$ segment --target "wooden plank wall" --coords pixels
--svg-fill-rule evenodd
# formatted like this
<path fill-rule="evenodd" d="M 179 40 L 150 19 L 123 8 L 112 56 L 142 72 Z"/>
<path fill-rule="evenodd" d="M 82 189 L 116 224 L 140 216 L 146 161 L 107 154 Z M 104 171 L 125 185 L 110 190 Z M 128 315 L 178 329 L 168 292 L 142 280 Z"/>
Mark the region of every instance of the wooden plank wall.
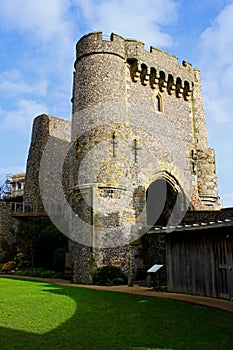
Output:
<path fill-rule="evenodd" d="M 221 231 L 217 230 L 204 230 L 202 231 L 189 233 L 185 232 L 176 232 L 170 233 L 167 237 L 167 280 L 168 290 L 171 292 L 184 293 L 207 296 L 216 297 L 220 297 L 220 270 L 219 272 L 220 253 L 217 248 L 217 242 L 221 241 L 227 244 L 227 248 L 231 255 L 233 250 L 232 243 L 232 228 L 228 228 L 228 232 L 223 228 Z M 227 273 L 233 274 L 233 270 L 228 272 Z"/>

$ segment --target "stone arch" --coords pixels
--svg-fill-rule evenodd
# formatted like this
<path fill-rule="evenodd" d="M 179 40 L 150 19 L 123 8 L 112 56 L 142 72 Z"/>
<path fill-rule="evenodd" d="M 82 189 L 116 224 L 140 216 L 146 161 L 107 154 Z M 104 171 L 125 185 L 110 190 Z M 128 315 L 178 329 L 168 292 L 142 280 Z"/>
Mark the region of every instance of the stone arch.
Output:
<path fill-rule="evenodd" d="M 180 214 L 186 210 L 187 202 L 186 197 L 183 190 L 176 179 L 172 175 L 165 171 L 156 174 L 154 181 L 149 185 L 146 191 L 146 208 L 147 224 L 151 226 L 155 225 L 158 226 L 167 226 L 167 224 L 172 222 L 175 224 L 179 223 Z"/>

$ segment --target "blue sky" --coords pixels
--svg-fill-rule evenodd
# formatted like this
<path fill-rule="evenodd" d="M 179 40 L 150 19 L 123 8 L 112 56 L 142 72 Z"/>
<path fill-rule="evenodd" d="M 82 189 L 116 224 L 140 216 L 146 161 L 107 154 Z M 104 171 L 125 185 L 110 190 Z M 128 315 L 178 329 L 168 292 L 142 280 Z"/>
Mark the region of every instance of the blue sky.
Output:
<path fill-rule="evenodd" d="M 30 138 L 32 123 L 35 116 L 44 113 L 67 119 L 71 118 L 71 101 L 73 64 L 75 57 L 75 44 L 81 36 L 91 31 L 102 30 L 105 35 L 115 32 L 125 37 L 138 39 L 144 42 L 147 48 L 151 45 L 176 55 L 181 63 L 183 59 L 192 63 L 193 67 L 201 69 L 203 93 L 210 147 L 214 148 L 216 153 L 219 193 L 223 200 L 224 206 L 233 206 L 233 183 L 232 179 L 233 169 L 233 118 L 231 108 L 233 93 L 232 89 L 233 73 L 233 0 L 165 0 L 111 0 L 1 0 L 0 23 L 0 181 L 8 174 L 25 170 Z"/>

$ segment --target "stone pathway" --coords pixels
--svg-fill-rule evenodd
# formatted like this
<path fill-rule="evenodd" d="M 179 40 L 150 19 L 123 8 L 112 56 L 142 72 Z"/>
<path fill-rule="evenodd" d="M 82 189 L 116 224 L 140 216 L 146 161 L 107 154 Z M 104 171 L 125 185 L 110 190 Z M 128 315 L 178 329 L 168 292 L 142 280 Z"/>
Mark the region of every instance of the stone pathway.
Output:
<path fill-rule="evenodd" d="M 118 292 L 123 293 L 134 294 L 148 297 L 152 297 L 163 298 L 182 301 L 194 304 L 223 310 L 229 312 L 233 314 L 233 301 L 226 300 L 201 296 L 197 296 L 185 294 L 172 293 L 164 292 L 159 292 L 155 291 L 151 288 L 144 287 L 136 285 L 130 287 L 125 285 L 121 286 L 103 286 L 87 285 L 83 285 L 71 283 L 69 281 L 60 279 L 47 279 L 37 277 L 33 277 L 6 275 L 0 275 L 0 277 L 15 278 L 32 280 L 46 282 L 64 286 L 69 286 L 79 288 L 85 288 L 97 290 L 102 290 L 110 292 Z"/>

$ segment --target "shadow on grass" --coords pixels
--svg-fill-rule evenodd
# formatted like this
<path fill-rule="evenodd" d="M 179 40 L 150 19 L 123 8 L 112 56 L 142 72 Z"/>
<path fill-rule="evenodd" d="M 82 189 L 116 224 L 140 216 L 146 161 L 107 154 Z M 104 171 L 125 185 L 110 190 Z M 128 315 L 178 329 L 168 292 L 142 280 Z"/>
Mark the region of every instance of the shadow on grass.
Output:
<path fill-rule="evenodd" d="M 70 287 L 64 287 L 46 283 L 45 292 L 60 295 L 64 295 L 73 299 L 76 304 L 76 310 L 74 315 L 64 323 L 48 332 L 41 335 L 2 327 L 0 329 L 0 350 L 38 350 L 42 349 L 51 350 L 77 350 L 81 349 L 98 350 L 154 349 L 198 349 L 202 350 L 213 349 L 230 349 L 233 341 L 232 333 L 233 321 L 232 315 L 221 311 L 187 304 L 182 302 L 162 299 L 149 298 L 133 295 L 92 290 Z"/>

